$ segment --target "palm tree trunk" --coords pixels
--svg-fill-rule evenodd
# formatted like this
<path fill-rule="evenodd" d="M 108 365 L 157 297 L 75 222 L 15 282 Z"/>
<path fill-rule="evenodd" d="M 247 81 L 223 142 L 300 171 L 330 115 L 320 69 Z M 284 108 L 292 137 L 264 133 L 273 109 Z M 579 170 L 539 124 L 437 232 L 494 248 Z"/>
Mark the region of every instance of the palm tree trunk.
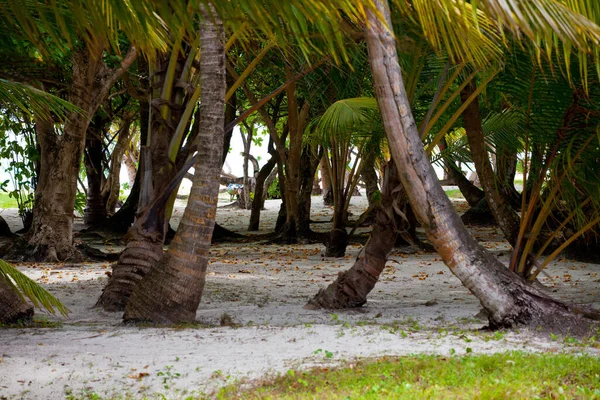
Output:
<path fill-rule="evenodd" d="M 401 184 L 396 167 L 391 160 L 386 167 L 381 199 L 376 209 L 375 218 L 370 237 L 358 255 L 354 264 L 350 269 L 340 274 L 336 280 L 325 289 L 321 289 L 308 303 L 305 308 L 312 309 L 322 308 L 329 309 L 339 309 L 359 307 L 366 303 L 368 295 L 374 287 L 381 273 L 385 267 L 388 255 L 395 245 L 400 227 L 403 221 L 394 211 L 393 202 L 406 198 L 401 191 L 391 192 Z"/>
<path fill-rule="evenodd" d="M 201 49 L 200 70 L 200 83 L 202 90 L 202 98 L 200 109 L 199 140 L 202 144 L 196 164 L 194 178 L 189 200 L 178 230 L 169 250 L 157 265 L 153 267 L 150 274 L 137 285 L 125 311 L 124 321 L 137 321 L 144 320 L 156 323 L 173 323 L 185 321 L 194 321 L 196 313 L 203 291 L 208 260 L 208 253 L 215 221 L 222 153 L 224 130 L 225 62 L 223 26 L 214 12 L 210 16 L 205 11 L 200 26 Z"/>
<path fill-rule="evenodd" d="M 489 208 L 491 212 L 503 233 L 505 238 L 513 247 L 516 243 L 520 225 L 520 219 L 516 213 L 500 193 L 497 188 L 496 181 L 496 177 L 490 162 L 484 139 L 478 100 L 476 97 L 466 108 L 463 114 L 463 120 L 472 156 L 476 171 L 482 185 Z M 466 102 L 469 97 L 476 91 L 476 85 L 474 80 L 471 80 L 461 92 L 460 96 L 463 102 Z"/>
<path fill-rule="evenodd" d="M 9 324 L 14 322 L 31 320 L 33 316 L 34 312 L 33 308 L 26 302 L 4 278 L 0 277 L 0 324 Z"/>
<path fill-rule="evenodd" d="M 561 332 L 576 331 L 583 326 L 586 331 L 589 326 L 580 315 L 574 315 L 574 308 L 557 302 L 538 290 L 530 286 L 520 277 L 509 270 L 475 241 L 463 225 L 441 186 L 425 152 L 416 126 L 403 82 L 394 36 L 390 31 L 392 26 L 389 7 L 386 0 L 374 0 L 380 16 L 368 9 L 367 42 L 376 95 L 392 155 L 396 163 L 400 177 L 414 211 L 425 232 L 447 266 L 480 301 L 487 313 L 491 328 L 506 327 L 522 324 Z"/>

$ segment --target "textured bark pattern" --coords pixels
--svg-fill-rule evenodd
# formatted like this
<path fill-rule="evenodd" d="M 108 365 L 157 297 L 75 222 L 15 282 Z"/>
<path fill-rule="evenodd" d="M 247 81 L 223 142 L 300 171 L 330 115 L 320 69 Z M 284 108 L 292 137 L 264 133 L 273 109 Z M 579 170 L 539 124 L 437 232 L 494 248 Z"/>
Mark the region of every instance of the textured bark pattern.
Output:
<path fill-rule="evenodd" d="M 36 118 L 36 130 L 40 153 L 40 169 L 38 186 L 36 188 L 32 226 L 28 234 L 28 243 L 33 257 L 39 259 L 64 260 L 79 255 L 73 247 L 72 238 L 73 214 L 77 187 L 77 178 L 90 116 L 93 116 L 115 82 L 127 69 L 135 59 L 137 55 L 135 48 L 131 47 L 120 66 L 115 69 L 109 69 L 102 61 L 103 45 L 97 42 L 94 47 L 86 46 L 73 52 L 72 60 L 73 68 L 71 90 L 69 101 L 85 112 L 83 114 L 74 112 L 69 114 L 63 128 L 64 132 L 60 135 L 54 130 L 53 121 L 43 121 Z"/>
<path fill-rule="evenodd" d="M 152 267 L 160 260 L 163 255 L 163 237 L 151 236 L 136 224 L 129 231 L 127 235 L 130 238 L 125 249 L 121 255 L 117 264 L 113 269 L 112 274 L 96 305 L 101 307 L 106 311 L 123 311 L 135 287 L 140 280 L 149 273 Z"/>
<path fill-rule="evenodd" d="M 338 278 L 325 289 L 321 289 L 314 298 L 309 301 L 306 307 L 312 309 L 316 308 L 339 309 L 359 307 L 366 303 L 367 296 L 374 287 L 381 273 L 385 267 L 388 255 L 394 247 L 402 221 L 398 215 L 394 213 L 392 191 L 400 184 L 395 165 L 391 164 L 387 168 L 387 176 L 380 203 L 376 210 L 376 215 L 370 238 L 360 252 L 353 266 L 348 270 L 339 274 Z M 402 195 L 399 190 L 394 193 L 397 202 Z"/>
<path fill-rule="evenodd" d="M 500 193 L 497 188 L 496 181 L 496 177 L 491 165 L 485 143 L 479 109 L 478 99 L 476 97 L 466 108 L 463 114 L 463 120 L 473 161 L 482 186 L 491 212 L 503 233 L 504 236 L 509 243 L 514 246 L 516 242 L 519 230 L 520 220 L 516 213 Z M 476 91 L 475 81 L 470 81 L 461 92 L 461 100 L 464 102 Z"/>
<path fill-rule="evenodd" d="M 32 319 L 34 312 L 32 307 L 26 303 L 2 277 L 0 277 L 0 324 L 7 324 L 19 321 L 27 321 Z"/>
<path fill-rule="evenodd" d="M 195 320 L 195 316 L 203 291 L 208 260 L 208 253 L 215 221 L 222 153 L 224 130 L 225 64 L 223 26 L 214 13 L 211 17 L 205 11 L 200 26 L 201 49 L 200 70 L 200 83 L 202 90 L 202 101 L 200 107 L 199 139 L 201 144 L 189 200 L 176 235 L 168 251 L 160 262 L 136 288 L 127 306 L 124 316 L 124 321 L 151 321 L 155 323 L 173 323 Z"/>
<path fill-rule="evenodd" d="M 479 300 L 488 314 L 491 328 L 506 327 L 521 324 L 563 332 L 567 330 L 574 332 L 581 327 L 585 330 L 588 326 L 582 317 L 591 315 L 555 301 L 526 283 L 523 279 L 510 271 L 475 241 L 461 222 L 441 186 L 423 148 L 407 97 L 397 56 L 395 40 L 388 26 L 392 27 L 389 7 L 386 0 L 375 0 L 378 12 L 385 17 L 383 21 L 368 9 L 367 43 L 377 98 L 392 155 L 414 211 L 426 234 L 448 267 Z"/>

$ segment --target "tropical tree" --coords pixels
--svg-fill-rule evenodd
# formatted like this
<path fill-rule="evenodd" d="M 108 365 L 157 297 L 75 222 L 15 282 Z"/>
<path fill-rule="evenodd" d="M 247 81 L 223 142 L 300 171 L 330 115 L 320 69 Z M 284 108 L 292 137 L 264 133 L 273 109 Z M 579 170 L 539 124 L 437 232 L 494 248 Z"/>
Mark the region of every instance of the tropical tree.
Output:
<path fill-rule="evenodd" d="M 509 270 L 477 243 L 467 231 L 445 195 L 425 152 L 412 114 L 404 86 L 392 28 L 390 8 L 386 1 L 376 0 L 376 12 L 368 10 L 367 40 L 376 93 L 393 158 L 397 162 L 401 180 L 418 219 L 430 240 L 448 267 L 479 300 L 487 312 L 491 327 L 513 326 L 517 324 L 540 326 L 565 332 L 570 330 L 577 331 L 582 327 L 588 328 L 581 316 L 598 317 L 597 313 L 590 310 L 582 312 L 578 307 L 569 306 L 552 299 L 542 292 L 529 285 L 521 278 Z M 480 2 L 496 12 L 504 10 L 499 2 L 491 1 Z M 549 33 L 550 39 L 560 29 L 543 25 L 537 28 Z M 528 15 L 539 16 L 545 9 L 542 4 L 537 4 Z M 502 23 L 518 22 L 531 29 L 531 24 L 524 21 L 508 21 L 503 18 Z M 581 32 L 574 26 L 560 26 L 571 32 Z M 522 3 L 512 2 L 513 8 L 519 10 L 524 7 Z M 471 15 L 481 20 L 475 9 Z M 463 15 L 462 22 L 467 21 L 469 17 Z M 470 8 L 465 2 L 463 10 Z"/>

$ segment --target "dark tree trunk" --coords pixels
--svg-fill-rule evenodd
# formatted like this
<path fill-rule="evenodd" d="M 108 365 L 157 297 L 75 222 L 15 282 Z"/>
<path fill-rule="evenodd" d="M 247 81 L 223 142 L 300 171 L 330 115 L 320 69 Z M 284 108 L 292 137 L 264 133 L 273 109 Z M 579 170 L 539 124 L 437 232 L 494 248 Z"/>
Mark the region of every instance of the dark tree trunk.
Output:
<path fill-rule="evenodd" d="M 520 193 L 515 189 L 514 182 L 517 170 L 517 151 L 501 144 L 497 144 L 496 155 L 496 172 L 498 189 L 501 195 L 510 203 L 512 207 L 516 209 L 520 208 Z"/>
<path fill-rule="evenodd" d="M 316 173 L 322 154 L 314 145 L 306 145 L 302 153 L 300 164 L 300 193 L 298 205 L 298 235 L 302 237 L 311 237 L 314 233 L 310 227 L 310 215 L 313 184 Z"/>
<path fill-rule="evenodd" d="M 377 174 L 375 170 L 374 160 L 371 156 L 366 162 L 366 164 L 361 173 L 361 176 L 365 186 L 369 207 L 374 207 L 379 198 L 380 193 Z"/>
<path fill-rule="evenodd" d="M 324 164 L 326 161 L 322 158 L 320 167 L 321 179 L 322 191 L 323 203 L 329 206 L 333 205 L 334 201 L 333 196 L 333 188 L 331 178 L 328 169 Z"/>
<path fill-rule="evenodd" d="M 401 189 L 392 193 L 400 184 L 398 173 L 395 165 L 391 161 L 386 167 L 381 200 L 377 206 L 375 213 L 375 221 L 372 227 L 372 232 L 367 242 L 359 253 L 353 266 L 348 270 L 340 274 L 336 280 L 325 289 L 321 289 L 308 303 L 306 308 L 342 309 L 362 306 L 367 300 L 367 296 L 374 287 L 381 273 L 385 267 L 388 255 L 395 245 L 399 230 L 403 222 L 402 218 L 395 213 L 393 206 L 394 201 L 400 201 L 403 196 Z"/>
<path fill-rule="evenodd" d="M 104 199 L 102 195 L 103 173 L 103 132 L 107 120 L 101 116 L 97 114 L 93 119 L 88 129 L 85 141 L 85 148 L 84 161 L 86 172 L 88 187 L 86 195 L 87 200 L 84 212 L 84 221 L 86 225 L 95 225 L 103 223 L 107 217 Z"/>
<path fill-rule="evenodd" d="M 491 213 L 502 231 L 504 236 L 509 243 L 514 246 L 517 240 L 520 224 L 520 219 L 510 205 L 499 192 L 497 188 L 495 175 L 490 162 L 484 139 L 478 100 L 476 97 L 466 108 L 463 114 L 463 120 L 473 161 L 487 200 Z M 461 100 L 464 102 L 477 90 L 473 79 L 465 87 L 461 92 Z"/>
<path fill-rule="evenodd" d="M 0 324 L 9 324 L 21 321 L 28 321 L 32 320 L 34 313 L 33 307 L 30 306 L 15 290 L 4 278 L 0 277 Z"/>
<path fill-rule="evenodd" d="M 386 0 L 374 0 L 380 16 L 368 9 L 367 41 L 376 94 L 392 156 L 397 164 L 399 175 L 414 211 L 425 232 L 447 266 L 480 301 L 488 316 L 491 328 L 525 325 L 556 332 L 575 334 L 589 333 L 590 323 L 582 317 L 598 317 L 598 312 L 568 306 L 552 299 L 540 291 L 527 284 L 525 280 L 509 270 L 493 256 L 477 243 L 461 222 L 441 186 L 425 152 L 408 101 L 398 60 L 395 38 L 391 32 L 390 10 Z"/>
<path fill-rule="evenodd" d="M 259 230 L 260 216 L 262 208 L 263 209 L 266 197 L 266 192 L 265 188 L 268 189 L 265 184 L 267 179 L 276 165 L 276 156 L 272 155 L 268 162 L 260 170 L 256 180 L 256 184 L 254 196 L 252 203 L 250 219 L 248 231 L 255 231 Z"/>
<path fill-rule="evenodd" d="M 62 260 L 79 257 L 73 245 L 72 238 L 73 214 L 77 187 L 77 179 L 90 116 L 94 115 L 116 80 L 126 71 L 136 58 L 137 50 L 131 46 L 120 66 L 111 70 L 102 61 L 103 48 L 98 44 L 94 46 L 87 46 L 73 52 L 73 80 L 69 100 L 85 113 L 73 112 L 69 114 L 64 125 L 64 132 L 59 135 L 54 130 L 53 121 L 46 121 L 36 118 L 36 130 L 40 152 L 40 165 L 39 182 L 36 188 L 32 226 L 27 235 L 29 255 L 37 259 Z"/>

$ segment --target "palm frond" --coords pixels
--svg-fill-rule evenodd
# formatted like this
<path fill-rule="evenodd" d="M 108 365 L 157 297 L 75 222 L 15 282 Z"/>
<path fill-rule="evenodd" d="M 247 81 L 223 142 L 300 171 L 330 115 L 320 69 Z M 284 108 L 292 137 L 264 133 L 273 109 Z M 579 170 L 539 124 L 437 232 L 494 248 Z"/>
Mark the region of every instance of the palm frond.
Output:
<path fill-rule="evenodd" d="M 29 299 L 36 307 L 43 308 L 54 315 L 57 309 L 63 316 L 68 316 L 69 311 L 61 302 L 39 285 L 14 267 L 3 260 L 0 259 L 0 279 L 3 279 L 11 285 L 21 296 Z"/>
<path fill-rule="evenodd" d="M 31 117 L 35 115 L 45 118 L 49 118 L 53 116 L 60 120 L 65 118 L 68 112 L 84 112 L 67 101 L 44 91 L 35 88 L 29 85 L 3 79 L 0 79 L 0 104 L 7 108 L 15 107 Z"/>

